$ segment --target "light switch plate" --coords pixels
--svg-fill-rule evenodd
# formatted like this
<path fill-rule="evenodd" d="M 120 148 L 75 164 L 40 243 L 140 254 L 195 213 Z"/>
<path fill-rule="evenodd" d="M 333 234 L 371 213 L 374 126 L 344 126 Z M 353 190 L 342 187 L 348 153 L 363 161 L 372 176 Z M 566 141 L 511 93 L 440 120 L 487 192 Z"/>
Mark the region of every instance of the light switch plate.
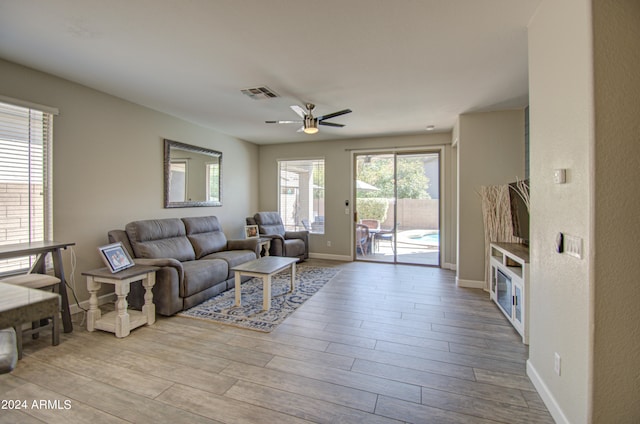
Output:
<path fill-rule="evenodd" d="M 581 259 L 583 255 L 582 238 L 580 237 L 564 234 L 564 252 L 569 255 Z"/>
<path fill-rule="evenodd" d="M 556 169 L 554 170 L 553 179 L 555 184 L 562 184 L 566 183 L 566 169 Z"/>

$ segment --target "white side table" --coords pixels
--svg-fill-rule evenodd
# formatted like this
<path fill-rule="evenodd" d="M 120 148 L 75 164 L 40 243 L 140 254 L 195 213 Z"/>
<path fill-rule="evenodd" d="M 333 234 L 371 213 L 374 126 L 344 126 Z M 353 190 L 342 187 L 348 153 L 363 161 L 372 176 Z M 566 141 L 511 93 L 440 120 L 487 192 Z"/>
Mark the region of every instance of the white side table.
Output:
<path fill-rule="evenodd" d="M 269 253 L 271 243 L 271 239 L 269 238 L 264 237 L 260 237 L 258 243 L 260 247 L 260 252 L 264 251 L 265 252 L 263 256 L 270 256 L 270 251 Z"/>
<path fill-rule="evenodd" d="M 90 308 L 87 314 L 87 330 L 91 332 L 97 329 L 114 333 L 119 338 L 128 336 L 131 330 L 146 324 L 150 325 L 155 323 L 155 306 L 153 302 L 153 296 L 152 289 L 155 283 L 155 273 L 160 268 L 152 266 L 143 266 L 138 265 L 112 274 L 106 267 L 81 273 L 87 277 L 87 288 L 90 294 L 89 304 Z M 103 316 L 98 306 L 97 293 L 103 283 L 114 285 L 117 298 L 115 305 L 115 311 L 107 313 Z M 128 305 L 126 297 L 130 290 L 130 283 L 141 280 L 145 289 L 144 304 L 141 311 L 127 310 Z"/>

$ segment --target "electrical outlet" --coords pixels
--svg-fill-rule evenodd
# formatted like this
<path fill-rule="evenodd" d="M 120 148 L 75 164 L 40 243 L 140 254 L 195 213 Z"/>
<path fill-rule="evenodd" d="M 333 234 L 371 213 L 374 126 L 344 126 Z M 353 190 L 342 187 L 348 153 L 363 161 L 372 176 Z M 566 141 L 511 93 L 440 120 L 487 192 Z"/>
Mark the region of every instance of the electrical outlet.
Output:
<path fill-rule="evenodd" d="M 554 354 L 554 371 L 559 377 L 561 374 L 561 359 L 560 355 L 556 352 Z"/>
<path fill-rule="evenodd" d="M 331 247 L 332 245 L 331 241 L 327 241 L 327 247 Z"/>

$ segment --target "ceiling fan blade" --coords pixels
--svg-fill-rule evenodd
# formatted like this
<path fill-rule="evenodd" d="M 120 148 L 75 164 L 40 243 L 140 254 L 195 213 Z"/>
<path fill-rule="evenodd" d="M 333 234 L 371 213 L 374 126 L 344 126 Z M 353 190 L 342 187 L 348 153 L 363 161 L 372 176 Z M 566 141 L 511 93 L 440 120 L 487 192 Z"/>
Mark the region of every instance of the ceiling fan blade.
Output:
<path fill-rule="evenodd" d="M 350 113 L 353 111 L 350 109 L 346 109 L 339 111 L 325 115 L 318 117 L 317 119 L 320 121 L 327 119 L 330 119 L 334 117 L 340 116 L 346 114 Z"/>
<path fill-rule="evenodd" d="M 318 121 L 318 124 L 321 125 L 335 127 L 343 127 L 346 125 L 342 124 L 332 123 L 330 122 Z"/>
<path fill-rule="evenodd" d="M 303 132 L 305 128 L 304 125 L 298 129 L 297 132 Z"/>
<path fill-rule="evenodd" d="M 303 119 L 306 117 L 306 113 L 307 111 L 301 107 L 297 105 L 291 105 L 290 108 Z"/>
<path fill-rule="evenodd" d="M 303 121 L 296 120 L 298 121 L 286 120 L 282 120 L 278 121 L 265 121 L 265 123 L 269 123 L 286 124 L 296 123 L 298 124 L 302 122 Z"/>

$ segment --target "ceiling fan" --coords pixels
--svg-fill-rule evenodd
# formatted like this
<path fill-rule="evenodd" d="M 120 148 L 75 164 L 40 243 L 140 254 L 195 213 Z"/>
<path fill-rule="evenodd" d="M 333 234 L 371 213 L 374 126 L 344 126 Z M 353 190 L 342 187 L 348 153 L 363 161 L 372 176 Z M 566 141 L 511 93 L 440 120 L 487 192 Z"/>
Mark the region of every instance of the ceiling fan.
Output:
<path fill-rule="evenodd" d="M 312 116 L 312 111 L 316 105 L 309 103 L 306 104 L 306 110 L 297 105 L 290 106 L 292 110 L 302 118 L 302 120 L 291 120 L 269 121 L 264 121 L 267 123 L 287 124 L 292 123 L 304 124 L 297 132 L 304 132 L 307 134 L 314 134 L 318 132 L 318 125 L 322 125 L 336 127 L 344 127 L 344 125 L 330 122 L 326 122 L 326 120 L 352 112 L 350 109 L 346 109 L 318 117 Z"/>

